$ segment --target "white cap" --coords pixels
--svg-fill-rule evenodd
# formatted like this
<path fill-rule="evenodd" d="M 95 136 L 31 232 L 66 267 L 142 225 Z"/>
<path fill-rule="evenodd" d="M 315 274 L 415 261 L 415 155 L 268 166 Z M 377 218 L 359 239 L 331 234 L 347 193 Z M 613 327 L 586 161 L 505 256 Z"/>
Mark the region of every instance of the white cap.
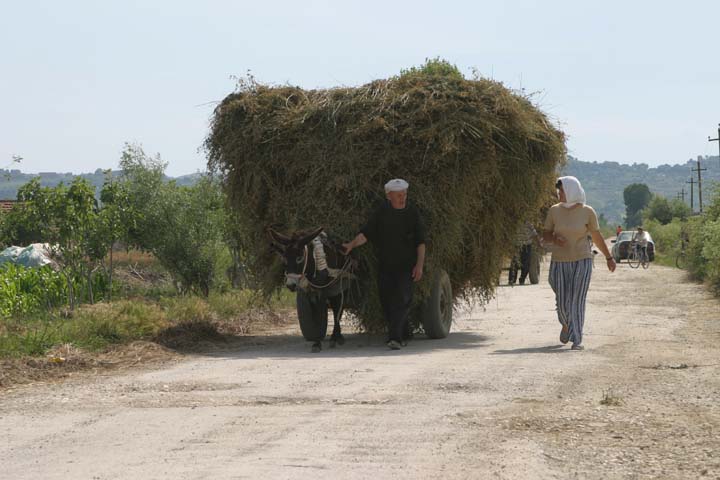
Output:
<path fill-rule="evenodd" d="M 384 187 L 386 192 L 398 191 L 402 191 L 407 190 L 409 186 L 408 182 L 402 179 L 396 178 L 398 179 L 393 179 L 387 182 Z"/>

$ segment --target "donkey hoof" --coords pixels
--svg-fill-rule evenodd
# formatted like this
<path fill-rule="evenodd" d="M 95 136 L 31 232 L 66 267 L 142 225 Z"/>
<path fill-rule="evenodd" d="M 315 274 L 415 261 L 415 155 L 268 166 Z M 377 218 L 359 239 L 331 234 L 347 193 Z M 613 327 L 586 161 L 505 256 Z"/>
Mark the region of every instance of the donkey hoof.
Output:
<path fill-rule="evenodd" d="M 336 339 L 337 343 L 342 346 L 345 342 L 344 336 L 340 334 L 336 337 Z"/>
<path fill-rule="evenodd" d="M 336 346 L 336 341 L 335 339 L 331 339 L 329 342 L 329 348 L 335 348 Z"/>
<path fill-rule="evenodd" d="M 311 353 L 318 353 L 322 350 L 321 343 L 319 342 L 317 342 L 313 344 L 311 348 Z"/>

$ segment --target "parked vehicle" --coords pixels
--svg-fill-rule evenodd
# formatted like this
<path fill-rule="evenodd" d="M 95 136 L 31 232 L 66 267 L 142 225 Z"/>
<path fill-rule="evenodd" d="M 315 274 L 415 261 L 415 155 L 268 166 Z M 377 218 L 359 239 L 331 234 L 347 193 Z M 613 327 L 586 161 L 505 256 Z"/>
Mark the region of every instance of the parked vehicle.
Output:
<path fill-rule="evenodd" d="M 626 231 L 623 231 L 618 235 L 616 239 L 611 241 L 612 245 L 611 253 L 616 262 L 619 263 L 623 260 L 628 260 L 631 243 L 637 232 L 634 230 L 630 230 Z M 647 252 L 649 261 L 654 261 L 655 252 L 654 243 L 649 232 L 645 232 L 648 238 L 647 247 Z"/>

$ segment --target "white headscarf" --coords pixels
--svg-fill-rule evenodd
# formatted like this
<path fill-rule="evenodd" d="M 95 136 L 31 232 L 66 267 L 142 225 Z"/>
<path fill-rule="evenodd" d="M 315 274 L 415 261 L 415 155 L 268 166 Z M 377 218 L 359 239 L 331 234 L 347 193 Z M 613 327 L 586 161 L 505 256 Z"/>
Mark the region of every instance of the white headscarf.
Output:
<path fill-rule="evenodd" d="M 585 192 L 577 178 L 573 176 L 565 176 L 558 179 L 561 181 L 566 198 L 566 202 L 562 202 L 561 205 L 566 208 L 569 208 L 578 203 L 582 204 L 586 204 L 586 197 Z"/>

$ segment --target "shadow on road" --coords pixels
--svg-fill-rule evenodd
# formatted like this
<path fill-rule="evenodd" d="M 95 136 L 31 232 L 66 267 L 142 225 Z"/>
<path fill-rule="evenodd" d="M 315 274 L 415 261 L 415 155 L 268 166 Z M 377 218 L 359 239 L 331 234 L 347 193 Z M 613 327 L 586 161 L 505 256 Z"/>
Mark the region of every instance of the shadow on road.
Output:
<path fill-rule="evenodd" d="M 186 352 L 198 355 L 220 358 L 290 358 L 311 357 L 324 358 L 413 355 L 446 350 L 457 350 L 487 347 L 488 337 L 474 333 L 458 332 L 450 334 L 447 338 L 435 340 L 419 335 L 410 341 L 408 345 L 400 350 L 389 350 L 385 343 L 385 337 L 381 335 L 359 333 L 345 335 L 345 344 L 331 349 L 327 338 L 323 343 L 321 353 L 310 353 L 311 343 L 296 335 L 269 335 L 238 337 L 223 345 L 214 345 L 205 350 Z"/>
<path fill-rule="evenodd" d="M 530 347 L 507 350 L 497 350 L 491 353 L 493 355 L 522 354 L 531 353 L 562 353 L 570 351 L 565 345 L 550 345 L 552 346 L 534 347 Z"/>

